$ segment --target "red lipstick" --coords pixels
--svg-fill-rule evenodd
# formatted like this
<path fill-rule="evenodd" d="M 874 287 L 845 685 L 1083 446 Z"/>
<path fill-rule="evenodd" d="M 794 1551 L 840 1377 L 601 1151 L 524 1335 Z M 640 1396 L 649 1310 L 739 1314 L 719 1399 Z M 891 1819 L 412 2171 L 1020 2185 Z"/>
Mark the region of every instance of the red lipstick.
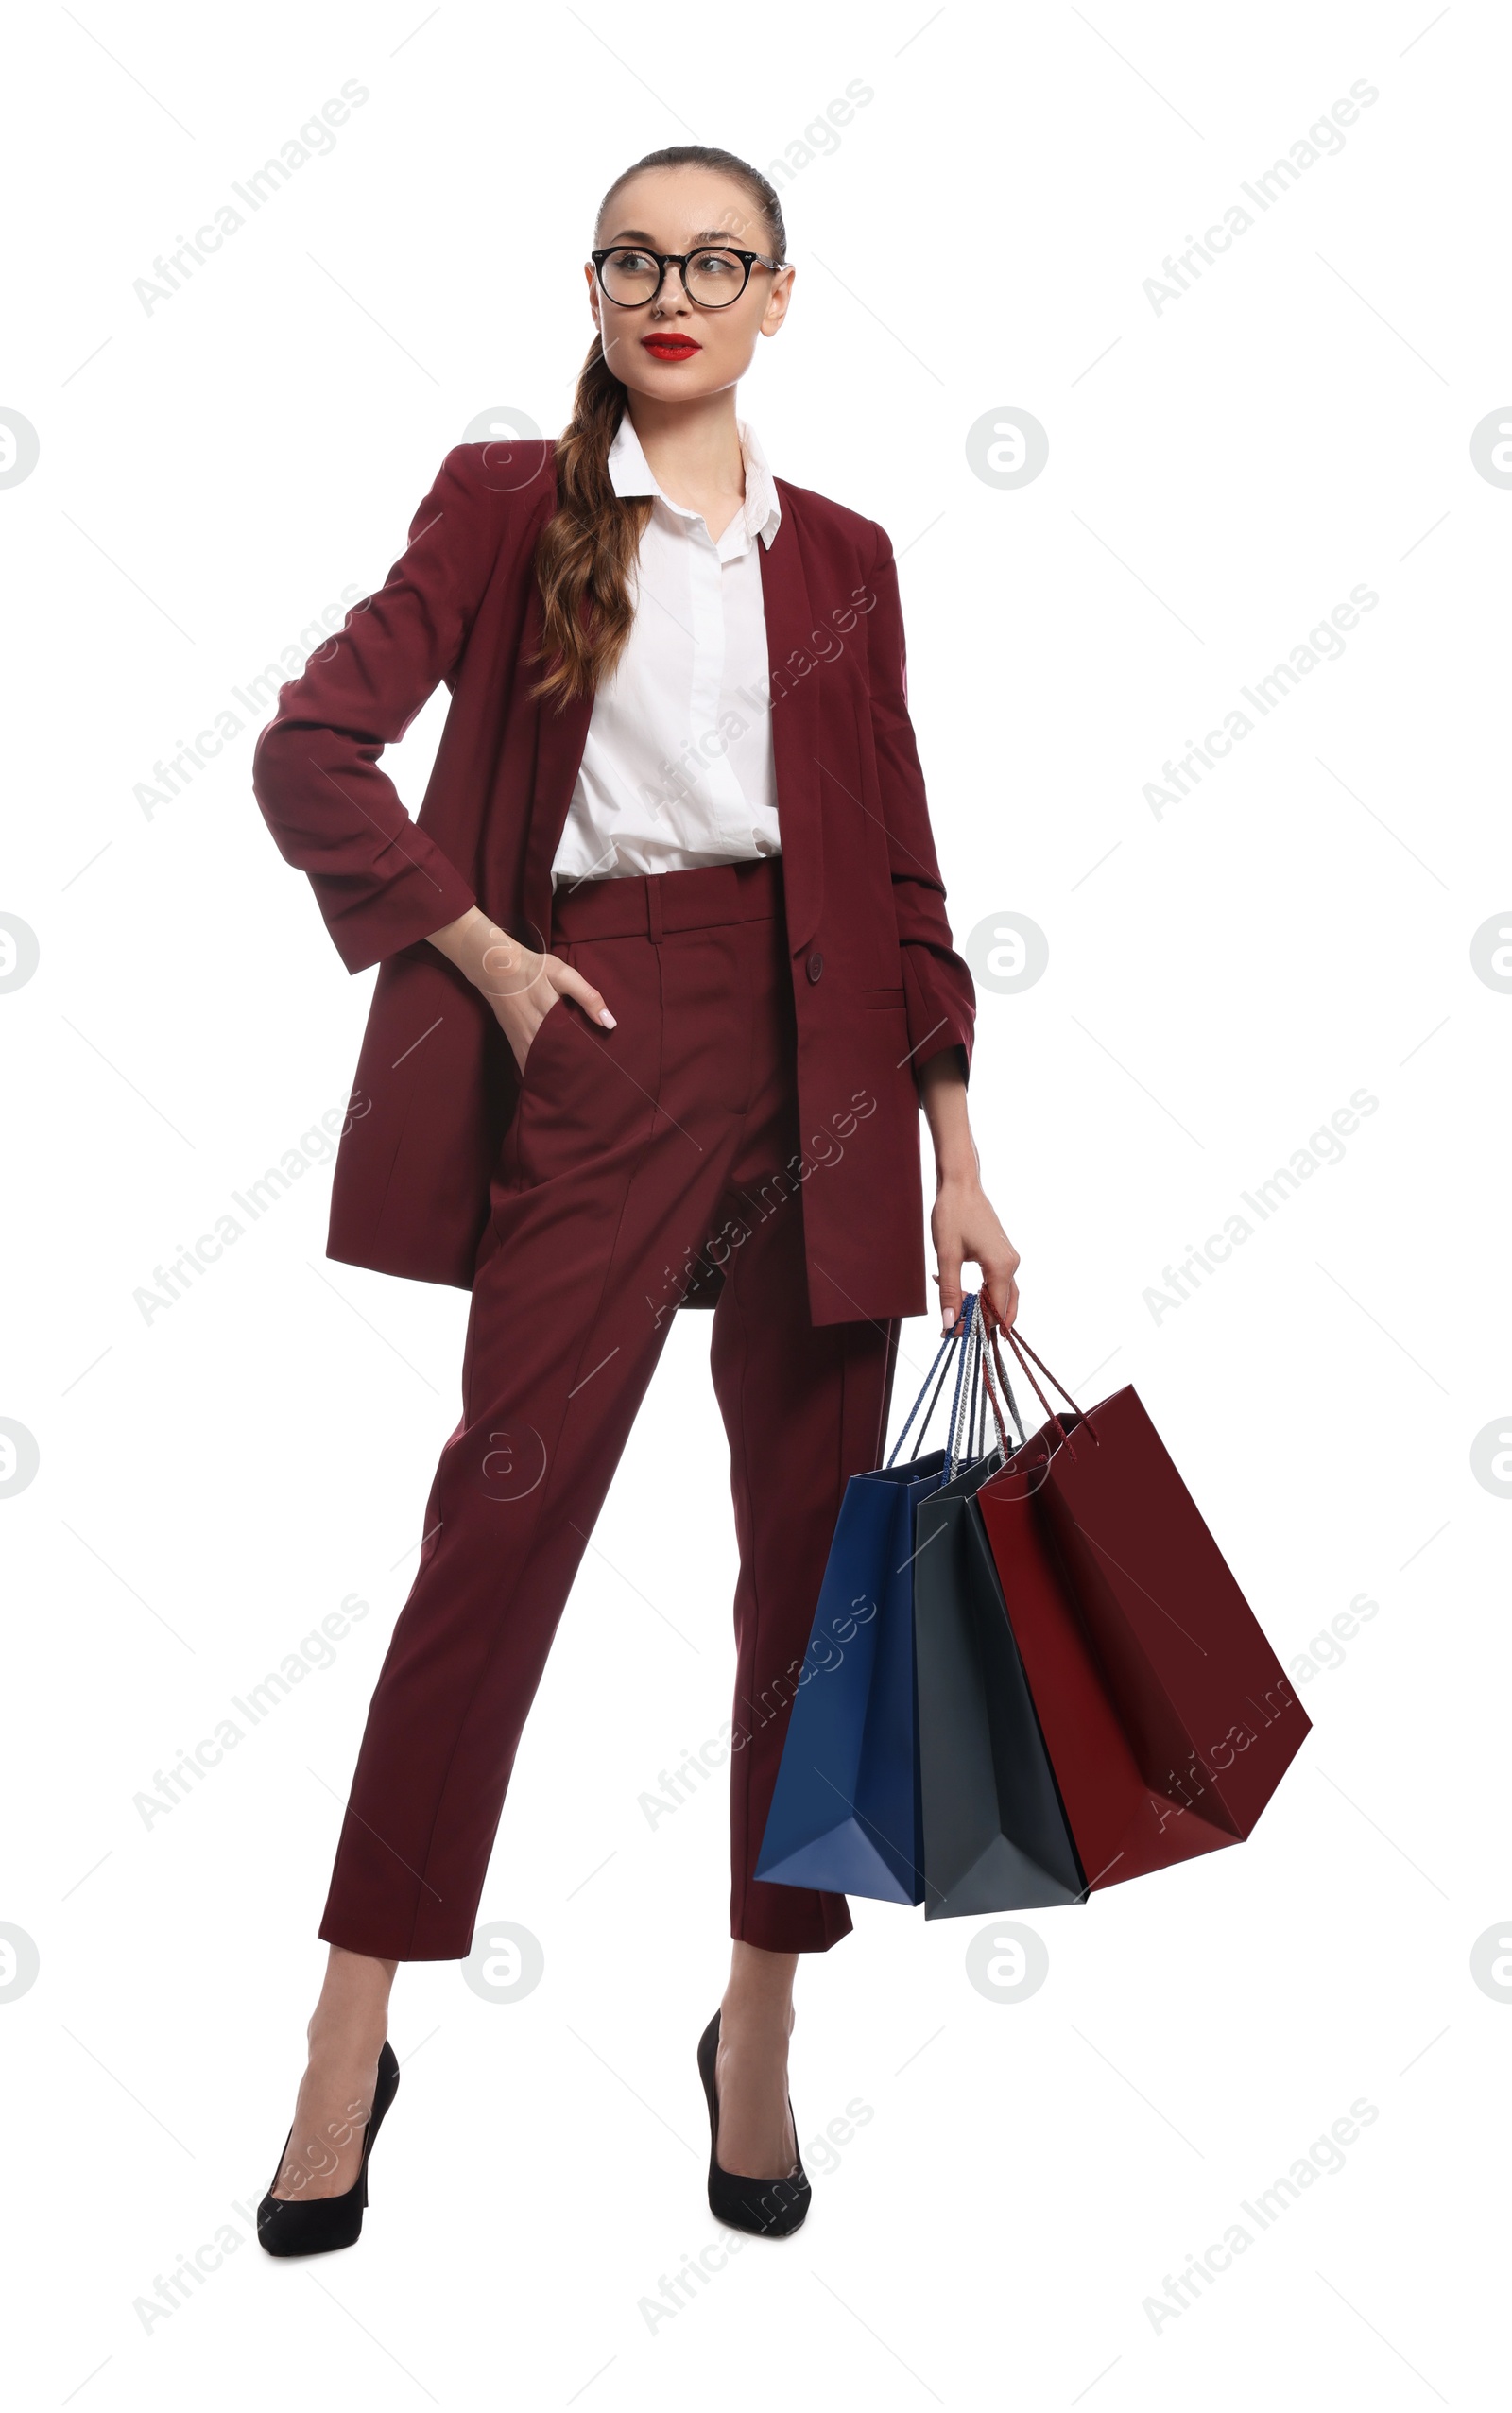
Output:
<path fill-rule="evenodd" d="M 669 362 L 684 361 L 692 357 L 703 348 L 690 337 L 667 333 L 655 333 L 642 338 L 642 347 L 657 359 Z"/>

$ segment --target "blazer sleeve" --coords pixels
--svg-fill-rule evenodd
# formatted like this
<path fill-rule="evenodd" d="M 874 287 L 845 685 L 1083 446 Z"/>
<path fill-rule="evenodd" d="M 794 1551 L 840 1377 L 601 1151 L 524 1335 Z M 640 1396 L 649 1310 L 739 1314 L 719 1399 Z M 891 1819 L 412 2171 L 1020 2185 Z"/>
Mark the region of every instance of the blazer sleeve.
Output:
<path fill-rule="evenodd" d="M 974 1036 L 975 991 L 969 967 L 954 949 L 915 737 L 907 708 L 906 652 L 896 565 L 886 533 L 872 523 L 879 546 L 866 587 L 874 599 L 867 621 L 872 719 L 883 813 L 888 847 L 910 1041 L 916 1071 L 933 1055 L 954 1046 L 964 1079 L 969 1080 Z"/>
<path fill-rule="evenodd" d="M 353 606 L 342 629 L 310 657 L 301 674 L 280 689 L 276 717 L 261 732 L 252 761 L 252 791 L 284 859 L 307 874 L 329 932 L 348 971 L 356 974 L 459 918 L 476 900 L 472 888 L 431 838 L 411 819 L 380 760 L 385 746 L 400 739 L 438 683 L 455 674 L 491 567 L 496 532 L 466 446 L 450 451 L 410 524 L 407 547 L 378 591 Z"/>

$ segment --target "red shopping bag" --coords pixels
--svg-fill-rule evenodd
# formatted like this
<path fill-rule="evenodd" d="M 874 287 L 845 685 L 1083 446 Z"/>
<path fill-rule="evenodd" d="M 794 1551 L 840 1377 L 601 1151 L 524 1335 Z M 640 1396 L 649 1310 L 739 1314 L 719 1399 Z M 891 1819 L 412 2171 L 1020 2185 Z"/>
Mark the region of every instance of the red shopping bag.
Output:
<path fill-rule="evenodd" d="M 1064 1388 L 1013 1329 L 1006 1336 L 1049 1421 L 978 1494 L 1011 1624 L 1090 1889 L 1122 1881 L 1247 1837 L 1311 1724 L 1133 1387 L 1125 1387 L 1085 1415 L 1072 1401 L 1070 1414 L 1053 1412 L 1027 1360 Z"/>

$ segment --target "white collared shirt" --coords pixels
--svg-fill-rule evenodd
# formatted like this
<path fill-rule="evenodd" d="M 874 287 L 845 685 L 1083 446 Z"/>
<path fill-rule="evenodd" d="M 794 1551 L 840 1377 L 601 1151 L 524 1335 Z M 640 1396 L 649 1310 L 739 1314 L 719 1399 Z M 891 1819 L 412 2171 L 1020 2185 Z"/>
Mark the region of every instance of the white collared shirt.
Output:
<path fill-rule="evenodd" d="M 616 671 L 596 692 L 581 766 L 552 869 L 553 886 L 580 879 L 652 873 L 778 853 L 781 850 L 769 707 L 770 681 L 758 538 L 769 547 L 780 526 L 781 506 L 770 470 L 748 422 L 737 422 L 745 465 L 746 499 L 716 542 L 701 515 L 663 495 L 650 470 L 627 408 L 608 456 L 609 474 L 617 495 L 654 497 L 635 572 L 636 618 Z"/>

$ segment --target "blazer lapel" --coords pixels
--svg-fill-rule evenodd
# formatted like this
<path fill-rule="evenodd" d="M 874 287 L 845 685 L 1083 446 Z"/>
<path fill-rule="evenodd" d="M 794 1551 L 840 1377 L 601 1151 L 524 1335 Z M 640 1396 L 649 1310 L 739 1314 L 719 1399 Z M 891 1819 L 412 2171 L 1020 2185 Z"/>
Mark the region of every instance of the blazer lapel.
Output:
<path fill-rule="evenodd" d="M 588 736 L 593 699 L 590 694 L 570 699 L 559 711 L 549 700 L 535 706 L 537 733 L 533 811 L 522 890 L 522 907 L 530 943 L 541 949 L 549 947 L 553 893 L 551 869 L 565 823 Z M 543 614 L 539 592 L 532 593 L 524 648 L 527 653 L 540 644 Z"/>
<path fill-rule="evenodd" d="M 823 901 L 824 869 L 817 759 L 819 750 L 810 639 L 815 624 L 804 560 L 800 502 L 787 482 L 777 479 L 783 515 L 771 546 L 759 540 L 771 691 L 770 712 L 783 870 L 784 903 L 790 950 L 794 955 L 806 945 L 818 926 Z"/>

